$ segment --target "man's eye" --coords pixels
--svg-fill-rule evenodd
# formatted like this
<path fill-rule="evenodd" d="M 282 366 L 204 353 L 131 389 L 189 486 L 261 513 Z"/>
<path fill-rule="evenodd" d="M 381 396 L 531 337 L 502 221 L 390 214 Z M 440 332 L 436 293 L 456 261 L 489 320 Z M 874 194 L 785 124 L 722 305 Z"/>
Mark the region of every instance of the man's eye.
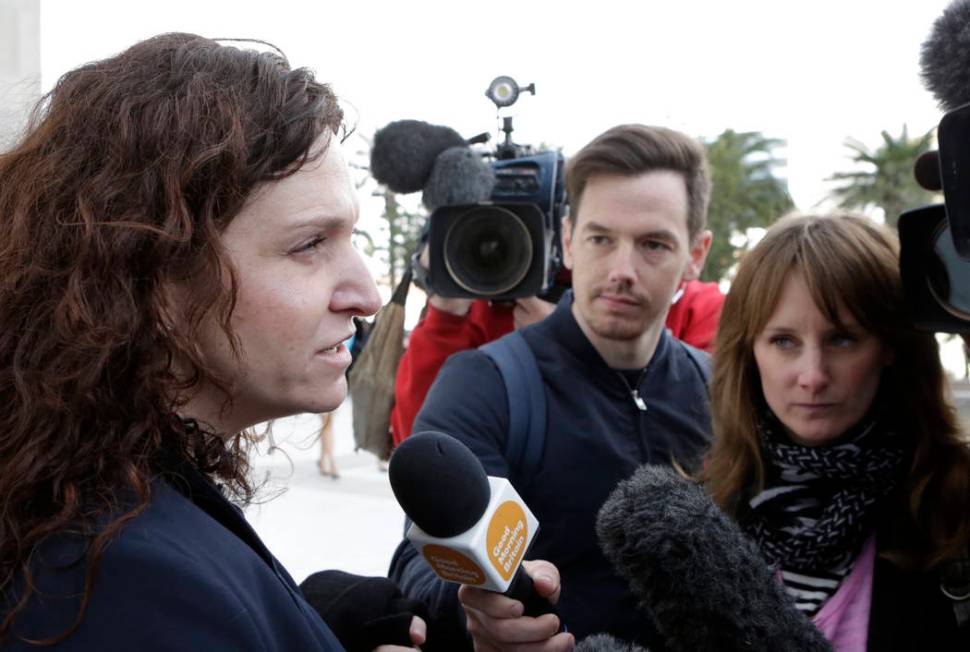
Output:
<path fill-rule="evenodd" d="M 600 245 L 608 243 L 609 241 L 608 237 L 603 235 L 591 235 L 588 239 L 589 242 L 595 245 Z"/>
<path fill-rule="evenodd" d="M 651 251 L 657 251 L 670 250 L 671 248 L 669 244 L 662 241 L 650 240 L 645 242 L 643 246 L 647 249 Z"/>

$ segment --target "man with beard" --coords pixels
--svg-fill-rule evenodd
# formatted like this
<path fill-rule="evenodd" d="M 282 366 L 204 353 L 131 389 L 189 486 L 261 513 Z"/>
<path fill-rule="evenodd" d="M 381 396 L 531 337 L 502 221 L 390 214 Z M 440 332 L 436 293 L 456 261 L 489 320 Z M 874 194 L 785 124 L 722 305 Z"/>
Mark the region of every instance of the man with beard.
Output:
<path fill-rule="evenodd" d="M 405 592 L 428 603 L 433 617 L 425 649 L 470 650 L 473 638 L 478 649 L 505 649 L 516 644 L 542 641 L 541 649 L 568 649 L 574 640 L 599 631 L 650 646 L 655 636 L 624 581 L 617 576 L 598 547 L 594 530 L 595 514 L 612 489 L 642 464 L 670 463 L 693 468 L 711 436 L 703 355 L 672 337 L 664 325 L 672 297 L 684 281 L 698 277 L 712 239 L 705 227 L 710 186 L 704 150 L 694 139 L 665 128 L 621 124 L 598 136 L 571 159 L 565 173 L 571 213 L 563 222 L 564 263 L 572 271 L 572 287 L 547 319 L 518 331 L 534 354 L 544 387 L 547 416 L 543 452 L 535 471 L 525 478 L 505 454 L 509 430 L 509 399 L 500 373 L 489 356 L 477 349 L 452 355 L 438 375 L 414 423 L 414 431 L 436 430 L 455 436 L 479 457 L 489 475 L 508 477 L 542 524 L 528 557 L 551 561 L 526 564 L 539 592 L 558 600 L 559 617 L 519 618 L 522 604 L 498 594 L 462 587 L 459 601 L 457 587 L 440 581 L 407 541 L 401 543 L 391 564 L 391 575 Z M 553 636 L 562 621 L 569 631 Z"/>

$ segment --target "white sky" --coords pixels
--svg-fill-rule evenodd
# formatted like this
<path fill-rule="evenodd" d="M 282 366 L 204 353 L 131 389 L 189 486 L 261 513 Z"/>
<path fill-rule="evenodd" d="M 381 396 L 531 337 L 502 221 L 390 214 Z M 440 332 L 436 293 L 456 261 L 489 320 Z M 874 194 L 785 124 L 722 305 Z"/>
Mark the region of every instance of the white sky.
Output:
<path fill-rule="evenodd" d="M 333 84 L 359 134 L 367 136 L 394 119 L 411 118 L 451 126 L 467 137 L 487 130 L 498 140 L 496 108 L 483 94 L 491 80 L 501 74 L 513 76 L 522 86 L 535 82 L 537 95 L 525 95 L 508 111 L 515 116 L 516 142 L 562 146 L 567 157 L 600 132 L 623 121 L 660 124 L 710 139 L 725 129 L 756 130 L 787 141 L 785 174 L 798 209 L 809 211 L 827 196 L 826 176 L 850 166 L 844 142 L 850 136 L 877 147 L 883 128 L 897 135 L 905 122 L 914 136 L 934 127 L 942 114 L 918 78 L 919 47 L 949 0 L 818 0 L 809 4 L 780 0 L 599 0 L 582 4 L 550 1 L 326 0 L 170 0 L 155 3 L 114 0 L 41 0 L 41 86 L 47 91 L 61 74 L 83 63 L 115 54 L 141 39 L 166 31 L 188 31 L 211 37 L 257 38 L 275 43 L 295 65 L 313 68 L 320 80 Z M 382 202 L 363 189 L 361 226 L 380 240 Z M 363 146 L 355 136 L 347 144 L 351 154 Z M 384 264 L 371 260 L 376 277 L 384 273 Z"/>
<path fill-rule="evenodd" d="M 843 143 L 849 135 L 875 147 L 883 128 L 897 134 L 905 121 L 914 135 L 934 127 L 941 114 L 918 78 L 919 46 L 949 0 L 821 0 L 807 4 L 780 0 L 698 0 L 562 2 L 402 1 L 169 1 L 152 3 L 111 0 L 41 0 L 42 84 L 47 90 L 60 74 L 82 63 L 116 53 L 136 41 L 163 31 L 190 31 L 213 37 L 255 37 L 276 43 L 295 65 L 309 66 L 357 111 L 358 130 L 368 136 L 392 119 L 411 118 L 452 126 L 465 136 L 498 129 L 494 107 L 482 94 L 491 79 L 502 73 L 537 86 L 537 96 L 524 96 L 514 108 L 517 141 L 558 145 L 569 155 L 598 133 L 615 124 L 632 121 L 668 125 L 702 137 L 713 137 L 724 129 L 757 130 L 786 140 L 790 189 L 800 209 L 809 209 L 825 196 L 824 177 L 848 165 Z"/>
<path fill-rule="evenodd" d="M 412 118 L 451 126 L 467 137 L 488 130 L 497 138 L 496 108 L 483 96 L 488 83 L 498 74 L 511 75 L 522 85 L 536 83 L 537 96 L 523 96 L 514 108 L 517 142 L 562 146 L 567 157 L 604 129 L 625 121 L 667 125 L 699 137 L 712 138 L 725 129 L 756 130 L 787 141 L 785 174 L 798 209 L 810 210 L 827 196 L 826 176 L 850 167 L 844 141 L 851 136 L 874 148 L 883 129 L 897 135 L 905 122 L 914 136 L 934 127 L 942 114 L 919 80 L 919 47 L 950 0 L 820 0 L 794 3 L 789 0 L 599 0 L 592 2 L 437 0 L 275 0 L 170 0 L 152 3 L 115 0 L 41 0 L 41 60 L 43 89 L 49 89 L 60 75 L 79 64 L 117 53 L 137 41 L 165 31 L 189 31 L 212 37 L 260 38 L 280 46 L 294 65 L 310 67 L 343 98 L 360 134 L 368 136 L 393 119 Z M 373 232 L 382 206 L 365 192 L 361 225 Z"/>

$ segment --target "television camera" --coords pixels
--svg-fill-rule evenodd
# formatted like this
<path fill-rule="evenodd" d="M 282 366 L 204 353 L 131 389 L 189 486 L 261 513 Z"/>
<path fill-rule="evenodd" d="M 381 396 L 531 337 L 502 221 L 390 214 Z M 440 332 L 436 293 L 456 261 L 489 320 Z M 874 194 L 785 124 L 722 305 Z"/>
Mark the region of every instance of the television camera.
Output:
<path fill-rule="evenodd" d="M 900 216 L 898 223 L 901 247 L 900 266 L 907 305 L 913 325 L 924 330 L 968 334 L 970 330 L 970 47 L 970 2 L 953 2 L 935 24 L 932 31 L 922 47 L 921 63 L 924 82 L 946 111 L 938 126 L 938 150 L 923 154 L 916 162 L 915 175 L 919 184 L 929 190 L 943 192 L 945 202 L 907 211 Z"/>
<path fill-rule="evenodd" d="M 501 301 L 536 295 L 554 299 L 556 276 L 562 264 L 561 222 L 565 207 L 562 154 L 551 151 L 535 151 L 532 146 L 514 143 L 512 117 L 504 116 L 502 130 L 505 137 L 492 152 L 471 148 L 489 141 L 488 132 L 466 140 L 450 129 L 413 120 L 394 121 L 375 134 L 370 166 L 375 178 L 393 191 L 405 193 L 423 189 L 423 203 L 432 211 L 412 264 L 416 282 L 431 293 L 450 298 L 476 298 Z M 523 92 L 535 93 L 534 83 L 522 89 L 511 77 L 501 76 L 492 81 L 486 93 L 498 110 L 513 105 Z M 430 262 L 427 268 L 419 263 L 422 248 L 427 246 Z"/>

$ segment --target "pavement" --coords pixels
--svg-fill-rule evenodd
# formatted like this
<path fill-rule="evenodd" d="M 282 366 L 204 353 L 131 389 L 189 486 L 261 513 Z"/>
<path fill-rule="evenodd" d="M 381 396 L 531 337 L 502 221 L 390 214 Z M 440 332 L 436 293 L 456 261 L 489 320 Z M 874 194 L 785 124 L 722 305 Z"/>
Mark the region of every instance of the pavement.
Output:
<path fill-rule="evenodd" d="M 348 399 L 334 414 L 334 451 L 340 476 L 337 480 L 321 475 L 318 469 L 320 417 L 316 415 L 304 414 L 275 421 L 272 427 L 272 439 L 278 448 L 272 450 L 268 440 L 259 444 L 251 460 L 256 481 L 261 484 L 255 503 L 246 508 L 246 516 L 271 551 L 298 582 L 314 571 L 336 569 L 368 576 L 385 576 L 390 559 L 402 536 L 404 515 L 391 493 L 386 470 L 380 470 L 376 456 L 363 451 L 355 452 L 352 431 L 352 402 Z"/>

